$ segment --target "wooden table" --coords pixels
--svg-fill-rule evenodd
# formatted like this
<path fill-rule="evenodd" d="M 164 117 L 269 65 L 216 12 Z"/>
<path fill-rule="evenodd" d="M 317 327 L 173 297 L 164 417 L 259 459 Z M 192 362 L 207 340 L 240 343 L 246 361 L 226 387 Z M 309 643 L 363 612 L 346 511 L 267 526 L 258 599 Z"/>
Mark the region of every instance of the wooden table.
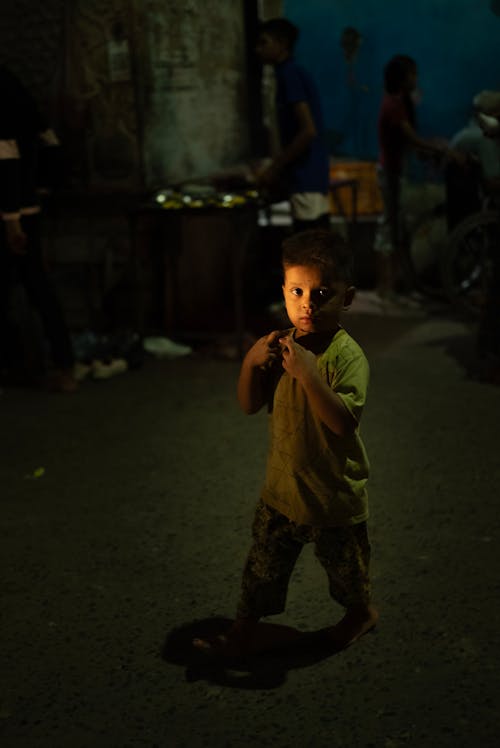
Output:
<path fill-rule="evenodd" d="M 187 207 L 167 209 L 153 203 L 142 203 L 129 212 L 132 252 L 137 261 L 147 252 L 152 262 L 160 298 L 161 332 L 171 337 L 187 340 L 213 339 L 228 334 L 234 339 L 241 355 L 245 330 L 243 289 L 245 262 L 250 244 L 257 231 L 259 205 L 250 201 L 242 205 L 231 207 L 208 206 L 196 208 Z"/>

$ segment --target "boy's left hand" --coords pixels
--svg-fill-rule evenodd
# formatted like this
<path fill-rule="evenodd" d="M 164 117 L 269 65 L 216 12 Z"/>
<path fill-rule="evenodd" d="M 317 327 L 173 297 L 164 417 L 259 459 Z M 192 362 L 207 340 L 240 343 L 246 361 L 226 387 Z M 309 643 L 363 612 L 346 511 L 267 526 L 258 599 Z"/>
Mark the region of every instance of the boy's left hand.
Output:
<path fill-rule="evenodd" d="M 301 382 L 312 376 L 316 376 L 318 372 L 316 362 L 316 357 L 314 353 L 297 344 L 291 335 L 279 339 L 279 341 L 283 348 L 282 352 L 283 368 L 294 378 Z"/>

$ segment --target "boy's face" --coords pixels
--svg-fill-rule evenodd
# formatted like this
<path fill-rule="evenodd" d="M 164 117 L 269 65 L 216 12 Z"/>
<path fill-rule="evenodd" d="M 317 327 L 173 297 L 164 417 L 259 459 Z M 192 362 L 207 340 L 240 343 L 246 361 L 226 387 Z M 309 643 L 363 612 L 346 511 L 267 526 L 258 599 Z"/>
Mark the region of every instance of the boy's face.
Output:
<path fill-rule="evenodd" d="M 288 57 L 288 50 L 285 44 L 277 38 L 267 33 L 264 32 L 259 35 L 256 46 L 256 53 L 258 57 L 263 64 L 276 64 L 282 61 Z"/>
<path fill-rule="evenodd" d="M 324 277 L 319 267 L 311 266 L 293 265 L 295 266 L 285 266 L 283 290 L 287 313 L 292 325 L 296 328 L 298 337 L 312 333 L 334 331 L 338 326 L 342 310 L 350 305 L 354 296 L 355 289 L 344 281 Z"/>

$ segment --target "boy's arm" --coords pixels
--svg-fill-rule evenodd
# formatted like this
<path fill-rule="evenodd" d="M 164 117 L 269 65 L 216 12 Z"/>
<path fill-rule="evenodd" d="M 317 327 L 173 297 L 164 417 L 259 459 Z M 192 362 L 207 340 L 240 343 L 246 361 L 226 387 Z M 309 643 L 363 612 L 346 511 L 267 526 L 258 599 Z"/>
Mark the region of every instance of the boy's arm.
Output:
<path fill-rule="evenodd" d="M 345 405 L 342 399 L 322 378 L 317 368 L 316 355 L 297 344 L 290 336 L 281 340 L 285 347 L 283 354 L 283 365 L 286 371 L 293 377 L 297 379 L 304 389 L 310 408 L 331 431 L 339 436 L 345 436 L 353 433 L 358 424 L 353 416 Z"/>
<path fill-rule="evenodd" d="M 281 349 L 278 343 L 278 339 L 283 333 L 279 331 L 274 331 L 268 335 L 261 337 L 246 354 L 241 367 L 237 388 L 237 396 L 240 407 L 247 414 L 253 414 L 259 411 L 267 402 L 266 382 L 269 365 L 281 355 Z"/>
<path fill-rule="evenodd" d="M 346 407 L 341 397 L 333 390 L 328 385 L 321 377 L 316 367 L 310 376 L 304 376 L 301 382 L 303 388 L 306 394 L 308 402 L 312 410 L 331 431 L 339 436 L 346 436 L 353 433 L 358 425 L 354 417 Z"/>
<path fill-rule="evenodd" d="M 265 403 L 264 371 L 259 367 L 254 367 L 245 359 L 242 365 L 238 382 L 237 393 L 238 401 L 241 408 L 248 416 L 259 411 Z"/>

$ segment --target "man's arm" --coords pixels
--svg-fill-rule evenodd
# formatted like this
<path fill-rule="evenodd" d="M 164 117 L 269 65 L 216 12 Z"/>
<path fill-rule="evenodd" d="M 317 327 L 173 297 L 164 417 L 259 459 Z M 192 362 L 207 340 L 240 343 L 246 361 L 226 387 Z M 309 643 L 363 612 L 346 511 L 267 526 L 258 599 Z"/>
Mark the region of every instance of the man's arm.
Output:
<path fill-rule="evenodd" d="M 5 225 L 5 232 L 7 244 L 11 252 L 15 254 L 23 254 L 25 250 L 26 238 L 21 224 L 20 203 L 20 160 L 17 142 L 11 138 L 0 138 L 0 215 Z"/>
<path fill-rule="evenodd" d="M 298 125 L 298 130 L 292 141 L 287 145 L 283 149 L 273 160 L 267 169 L 260 175 L 259 182 L 266 184 L 275 182 L 282 170 L 289 164 L 293 162 L 303 154 L 317 135 L 317 131 L 310 108 L 306 101 L 298 102 L 293 105 L 294 114 Z"/>

